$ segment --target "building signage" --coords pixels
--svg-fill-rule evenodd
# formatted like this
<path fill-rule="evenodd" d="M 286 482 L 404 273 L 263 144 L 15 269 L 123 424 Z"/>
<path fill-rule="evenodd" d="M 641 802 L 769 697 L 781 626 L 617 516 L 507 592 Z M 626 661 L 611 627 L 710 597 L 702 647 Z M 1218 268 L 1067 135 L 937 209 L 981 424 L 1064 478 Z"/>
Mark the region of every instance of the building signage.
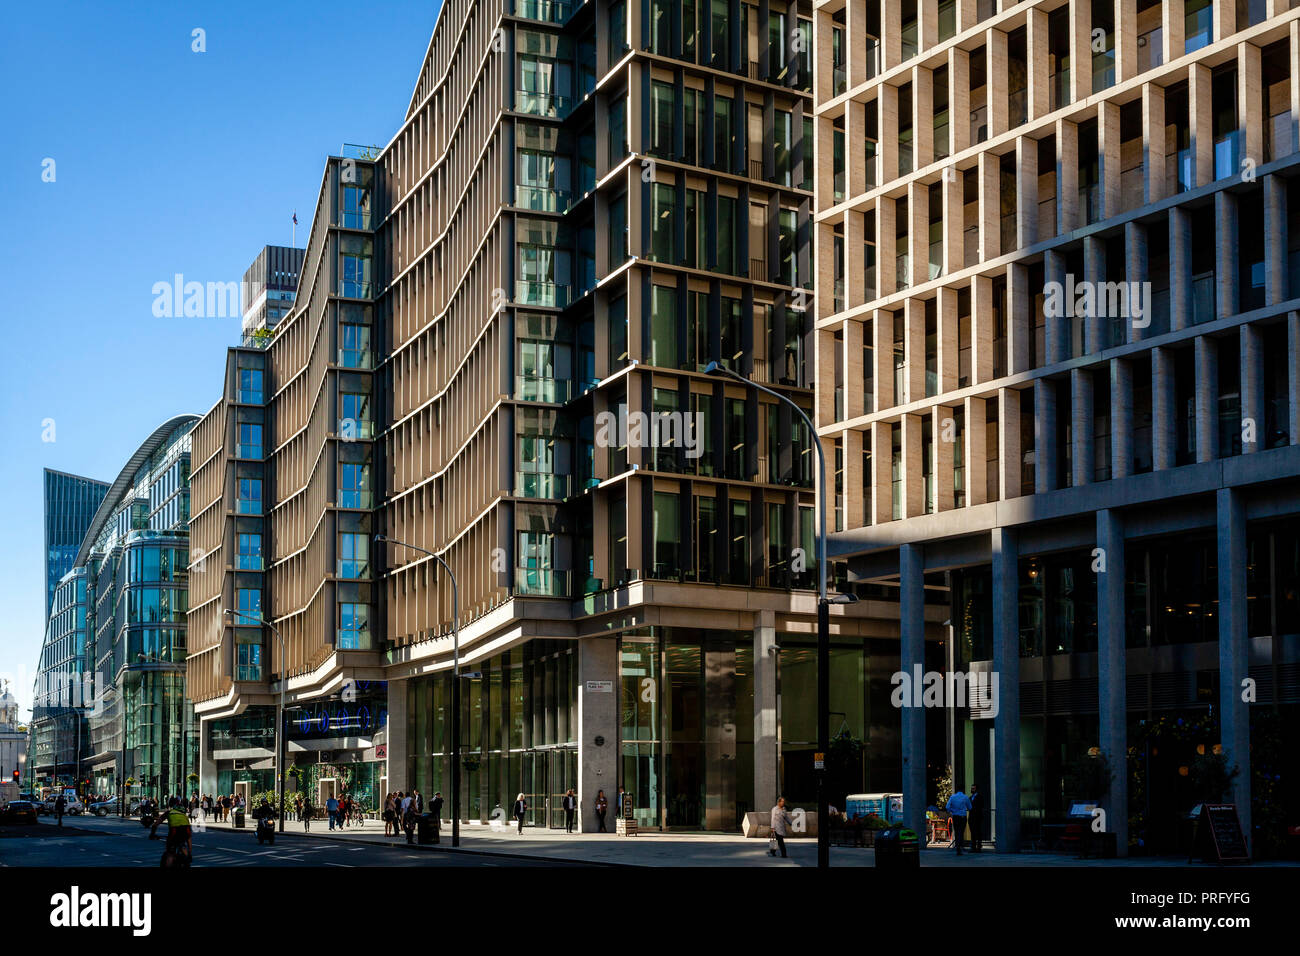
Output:
<path fill-rule="evenodd" d="M 586 688 L 588 693 L 613 693 L 613 680 L 602 680 L 600 681 L 586 681 Z"/>
<path fill-rule="evenodd" d="M 375 758 L 378 760 L 385 760 L 387 757 L 387 749 L 386 744 L 375 745 Z"/>

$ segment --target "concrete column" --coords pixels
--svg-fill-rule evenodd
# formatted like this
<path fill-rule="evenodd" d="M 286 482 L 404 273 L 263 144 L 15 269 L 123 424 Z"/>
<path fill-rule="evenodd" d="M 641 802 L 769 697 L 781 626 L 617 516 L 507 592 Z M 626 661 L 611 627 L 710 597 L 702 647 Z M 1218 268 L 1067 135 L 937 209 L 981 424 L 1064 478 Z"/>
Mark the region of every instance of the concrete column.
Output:
<path fill-rule="evenodd" d="M 925 395 L 925 301 L 915 298 L 907 298 L 904 303 L 904 333 L 905 365 L 904 378 L 907 392 L 906 396 L 897 396 L 899 405 L 920 401 Z"/>
<path fill-rule="evenodd" d="M 846 19 L 845 41 L 848 47 L 848 65 L 847 87 L 852 89 L 867 81 L 869 73 L 875 74 L 879 72 L 868 60 L 868 54 L 866 22 L 867 6 L 865 0 L 850 0 L 845 6 Z M 818 63 L 826 63 L 830 62 L 828 57 Z"/>
<path fill-rule="evenodd" d="M 846 199 L 859 196 L 868 191 L 868 173 L 865 143 L 867 134 L 866 105 L 860 101 L 850 100 L 845 105 L 845 151 Z M 877 144 L 877 162 L 882 162 L 883 144 Z"/>
<path fill-rule="evenodd" d="M 1113 480 L 1127 477 L 1131 474 L 1134 454 L 1132 365 L 1126 360 L 1115 358 L 1110 361 L 1111 471 Z"/>
<path fill-rule="evenodd" d="M 881 56 L 880 73 L 885 73 L 902 62 L 902 50 L 901 35 L 902 29 L 901 4 L 882 4 L 880 12 L 880 44 Z"/>
<path fill-rule="evenodd" d="M 1027 136 L 1019 136 L 1016 140 L 1016 240 L 1018 249 L 1024 249 L 1038 242 L 1038 141 Z"/>
<path fill-rule="evenodd" d="M 1071 372 L 1072 401 L 1071 405 L 1072 427 L 1071 433 L 1072 453 L 1072 486 L 1077 487 L 1092 482 L 1095 471 L 1093 436 L 1094 412 L 1094 386 L 1091 371 L 1075 367 Z"/>
<path fill-rule="evenodd" d="M 929 281 L 928 271 L 929 251 L 929 187 L 918 180 L 912 180 L 908 186 L 908 217 L 907 236 L 910 259 L 909 268 L 911 286 L 915 287 Z"/>
<path fill-rule="evenodd" d="M 970 125 L 967 119 L 970 115 L 969 100 L 969 52 L 956 46 L 948 48 L 949 103 L 951 155 L 959 154 L 971 145 Z"/>
<path fill-rule="evenodd" d="M 877 296 L 882 298 L 896 292 L 896 200 L 886 196 L 879 196 L 876 203 L 876 265 Z"/>
<path fill-rule="evenodd" d="M 1218 456 L 1218 350 L 1216 341 L 1207 336 L 1197 336 L 1195 340 L 1195 374 L 1197 386 L 1195 390 L 1195 418 L 1196 460 L 1201 463 L 1215 460 Z"/>
<path fill-rule="evenodd" d="M 1176 456 L 1173 361 L 1167 348 L 1158 347 L 1152 350 L 1152 416 L 1153 470 L 1158 471 L 1174 467 Z"/>
<path fill-rule="evenodd" d="M 1247 836 L 1249 849 L 1253 851 L 1250 796 L 1251 790 L 1249 707 L 1242 699 L 1242 683 L 1248 676 L 1247 582 L 1246 569 L 1247 552 L 1245 502 L 1241 491 L 1231 488 L 1220 488 L 1217 493 L 1217 510 L 1220 704 L 1221 744 L 1229 767 L 1235 767 L 1238 772 L 1233 781 L 1231 799 L 1236 805 L 1243 831 Z"/>
<path fill-rule="evenodd" d="M 1167 64 L 1184 55 L 1185 47 L 1185 15 L 1184 0 L 1165 0 L 1162 4 L 1162 31 L 1163 53 L 1162 62 Z"/>
<path fill-rule="evenodd" d="M 1117 855 L 1127 856 L 1127 818 L 1128 810 L 1125 597 L 1124 534 L 1120 514 L 1107 508 L 1096 513 L 1096 542 L 1100 553 L 1094 552 L 1094 566 L 1097 570 L 1099 723 L 1099 748 L 1108 759 L 1113 775 L 1102 805 L 1106 813 L 1106 829 L 1115 834 Z"/>
<path fill-rule="evenodd" d="M 894 395 L 893 313 L 877 309 L 873 314 L 872 328 L 875 396 L 874 397 L 874 410 L 878 412 L 901 404 L 900 397 Z"/>
<path fill-rule="evenodd" d="M 933 75 L 930 69 L 917 65 L 912 72 L 912 97 L 914 169 L 921 169 L 931 164 L 934 158 L 933 93 Z"/>
<path fill-rule="evenodd" d="M 1288 428 L 1289 444 L 1300 444 L 1300 312 L 1291 311 L 1287 317 L 1288 339 L 1287 343 L 1288 353 L 1286 366 L 1288 374 L 1288 405 L 1289 409 Z"/>
<path fill-rule="evenodd" d="M 942 394 L 956 390 L 958 386 L 959 368 L 959 337 L 958 292 L 956 288 L 949 286 L 939 288 L 936 302 L 938 394 Z"/>
<path fill-rule="evenodd" d="M 1040 494 L 1056 489 L 1058 467 L 1056 382 L 1046 378 L 1036 378 L 1034 383 L 1035 463 L 1035 491 Z"/>
<path fill-rule="evenodd" d="M 1101 219 L 1110 218 L 1124 211 L 1121 207 L 1121 176 L 1122 166 L 1120 148 L 1120 107 L 1113 99 L 1098 103 L 1097 124 L 1099 167 L 1099 179 L 1102 195 Z M 1116 30 L 1117 35 L 1122 31 Z"/>
<path fill-rule="evenodd" d="M 1202 61 L 1191 64 L 1189 68 L 1188 90 L 1189 94 L 1189 116 L 1192 153 L 1194 157 L 1194 181 L 1197 186 L 1202 186 L 1214 181 L 1213 156 L 1213 127 L 1212 78 L 1210 68 Z"/>
<path fill-rule="evenodd" d="M 1000 158 L 985 149 L 978 154 L 978 199 L 979 241 L 981 262 L 987 262 L 997 258 L 1002 254 L 1000 232 Z"/>
<path fill-rule="evenodd" d="M 856 319 L 849 319 L 844 322 L 843 331 L 843 362 L 844 374 L 843 378 L 845 393 L 844 408 L 846 419 L 852 419 L 862 416 L 865 411 L 864 370 L 863 364 L 864 360 L 863 338 L 865 330 L 864 323 Z"/>
<path fill-rule="evenodd" d="M 1236 4 L 1228 2 L 1214 2 L 1212 20 L 1213 26 L 1213 41 L 1217 41 L 1228 37 L 1236 31 Z"/>
<path fill-rule="evenodd" d="M 938 43 L 938 21 L 937 0 L 918 0 L 916 5 L 918 33 L 918 51 L 926 51 Z"/>
<path fill-rule="evenodd" d="M 388 681 L 387 759 L 386 764 L 387 786 L 389 791 L 408 790 L 413 783 L 407 779 L 408 758 L 412 755 L 412 743 L 409 739 L 408 728 L 408 689 L 410 685 L 408 680 Z"/>
<path fill-rule="evenodd" d="M 887 83 L 882 83 L 877 88 L 877 144 L 878 184 L 889 182 L 898 177 L 898 144 L 897 139 L 899 118 L 898 87 Z M 848 146 L 851 141 L 846 135 L 846 152 L 853 152 Z M 863 148 L 860 139 L 856 148 Z M 913 121 L 915 126 L 916 120 L 914 116 Z M 849 195 L 855 195 L 851 190 Z"/>
<path fill-rule="evenodd" d="M 1063 291 L 1061 299 L 1064 306 L 1057 315 L 1049 310 L 1045 317 L 1045 346 L 1046 364 L 1050 365 L 1065 361 L 1070 355 L 1070 326 L 1073 309 L 1073 297 L 1069 291 L 1071 287 L 1066 271 L 1065 257 L 1058 247 L 1044 251 L 1044 271 L 1046 283 L 1057 283 Z"/>
<path fill-rule="evenodd" d="M 1048 15 L 1042 8 L 1034 7 L 1026 11 L 1026 61 L 1028 86 L 1027 90 L 1029 121 L 1032 122 L 1050 113 L 1050 95 Z"/>
<path fill-rule="evenodd" d="M 754 796 L 756 808 L 773 807 L 778 796 L 777 701 L 777 641 L 774 611 L 759 611 L 753 637 L 754 683 Z"/>
<path fill-rule="evenodd" d="M 1092 72 L 1091 33 L 1091 6 L 1086 3 L 1070 3 L 1069 36 L 1071 102 L 1076 103 L 1091 95 L 1093 80 Z"/>
<path fill-rule="evenodd" d="M 866 219 L 865 215 L 858 212 L 850 211 L 845 213 L 845 242 L 846 268 L 845 297 L 846 307 L 851 309 L 865 304 L 869 299 L 865 281 L 860 271 L 863 260 L 862 253 L 867 238 L 865 233 Z M 870 294 L 874 299 L 874 292 Z"/>
<path fill-rule="evenodd" d="M 1167 197 L 1169 188 L 1166 182 L 1166 133 L 1164 88 L 1157 84 L 1148 82 L 1143 84 L 1142 110 L 1144 181 L 1144 202 L 1150 204 Z"/>
<path fill-rule="evenodd" d="M 924 480 L 922 466 L 922 428 L 923 420 L 920 414 L 901 415 L 902 441 L 902 492 L 904 517 L 915 517 L 925 513 L 924 489 Z"/>
<path fill-rule="evenodd" d="M 994 721 L 994 772 L 995 846 L 998 853 L 1017 853 L 1020 848 L 1020 775 L 1019 653 L 1018 546 L 1015 532 L 1006 528 L 994 528 L 991 534 L 993 608 L 993 674 L 998 683 L 999 705 Z"/>
<path fill-rule="evenodd" d="M 1241 410 L 1243 429 L 1246 421 L 1253 423 L 1253 441 L 1243 441 L 1242 450 L 1246 455 L 1264 449 L 1267 438 L 1265 432 L 1264 363 L 1262 353 L 1262 336 L 1258 325 L 1244 324 L 1240 326 L 1240 339 L 1239 350 Z"/>
<path fill-rule="evenodd" d="M 618 784 L 620 712 L 620 686 L 616 637 L 588 637 L 578 641 L 578 772 L 579 828 L 581 832 L 595 832 L 599 827 L 593 804 L 598 791 L 603 788 L 612 808 Z M 755 739 L 755 758 L 760 752 L 757 733 Z M 612 817 L 607 815 L 607 828 L 612 830 Z M 757 701 L 759 684 L 755 679 L 755 697 Z"/>
<path fill-rule="evenodd" d="M 892 435 L 895 425 L 880 421 L 873 423 L 871 431 L 872 439 L 873 501 L 875 513 L 875 523 L 880 524 L 893 520 L 892 489 Z"/>
<path fill-rule="evenodd" d="M 900 585 L 900 672 L 912 675 L 925 672 L 924 570 L 922 549 L 918 545 L 904 544 L 899 551 Z M 908 825 L 918 834 L 924 846 L 926 793 L 926 758 L 925 709 L 908 700 L 902 710 L 902 785 L 904 800 L 904 812 Z"/>
<path fill-rule="evenodd" d="M 944 169 L 944 177 L 941 181 L 941 187 L 943 203 L 943 246 L 941 267 L 943 276 L 950 276 L 966 267 L 965 256 L 963 185 L 963 177 L 954 165 Z"/>
<path fill-rule="evenodd" d="M 1133 27 L 1137 21 L 1137 0 L 1114 0 L 1114 25 L 1113 38 L 1116 56 L 1116 86 L 1125 82 L 1138 75 L 1137 52 L 1137 33 Z"/>
<path fill-rule="evenodd" d="M 1266 301 L 1267 305 L 1275 305 L 1289 298 L 1289 281 L 1287 265 L 1287 194 L 1286 181 L 1276 174 L 1270 174 L 1263 178 L 1263 212 L 1265 236 L 1264 253 Z"/>
<path fill-rule="evenodd" d="M 1008 312 L 1007 331 L 1009 354 L 1009 370 L 1012 374 L 1028 371 L 1033 367 L 1032 326 L 1030 311 L 1034 301 L 1029 289 L 1029 268 L 1022 263 L 1009 263 L 1007 270 L 1007 304 Z"/>
<path fill-rule="evenodd" d="M 992 140 L 1009 129 L 1009 73 L 1008 38 L 1006 33 L 991 28 L 986 31 L 986 95 L 988 126 L 988 140 Z M 891 3 L 884 3 L 885 8 L 895 5 Z"/>
<path fill-rule="evenodd" d="M 998 424 L 1000 461 L 1000 500 L 1006 501 L 1021 495 L 1021 477 L 1022 443 L 1020 433 L 1020 418 L 1021 406 L 1019 390 L 1011 388 L 1000 388 Z"/>
<path fill-rule="evenodd" d="M 943 405 L 935 405 L 931 411 L 931 422 L 932 460 L 934 471 L 935 499 L 935 512 L 951 510 L 954 506 L 954 447 L 960 436 L 956 434 L 956 422 L 953 408 Z"/>
<path fill-rule="evenodd" d="M 1289 55 L 1291 142 L 1292 151 L 1300 150 L 1300 21 L 1292 20 L 1289 26 Z"/>
<path fill-rule="evenodd" d="M 1102 351 L 1111 321 L 1111 317 L 1107 312 L 1108 307 L 1101 295 L 1094 295 L 1091 314 L 1076 317 L 1075 321 L 1083 323 L 1083 354 L 1094 355 Z M 1084 238 L 1085 279 L 1092 284 L 1094 289 L 1100 289 L 1106 278 L 1106 243 L 1095 233 Z"/>
<path fill-rule="evenodd" d="M 1237 45 L 1238 114 L 1244 152 L 1242 159 L 1248 159 L 1258 166 L 1265 161 L 1263 146 L 1263 135 L 1267 118 L 1264 114 L 1261 49 L 1253 44 L 1244 42 Z"/>
<path fill-rule="evenodd" d="M 993 348 L 994 336 L 994 322 L 992 288 L 992 279 L 988 276 L 974 276 L 971 283 L 972 335 L 971 384 L 982 384 L 992 380 L 994 364 Z"/>
<path fill-rule="evenodd" d="M 1238 254 L 1239 250 L 1237 201 L 1234 193 L 1222 190 L 1215 194 L 1216 244 L 1216 292 L 1215 299 L 1216 317 L 1223 318 L 1237 313 L 1239 301 Z"/>
<path fill-rule="evenodd" d="M 987 473 L 987 417 L 986 398 L 968 396 L 965 400 L 965 427 L 963 437 L 966 486 L 966 500 L 968 507 L 988 502 Z"/>
<path fill-rule="evenodd" d="M 1079 206 L 1078 173 L 1078 124 L 1060 118 L 1056 123 L 1056 136 L 1057 158 L 1056 164 L 1057 182 L 1057 233 L 1062 234 L 1078 229 L 1082 222 Z M 1076 72 L 1072 66 L 1071 75 Z"/>
<path fill-rule="evenodd" d="M 863 475 L 863 453 L 864 439 L 869 439 L 869 435 L 860 429 L 849 429 L 844 434 L 844 474 L 846 506 L 845 520 L 847 529 L 859 528 L 870 524 L 871 516 L 866 513 L 865 495 L 857 493 L 859 489 L 863 489 L 870 476 Z"/>
<path fill-rule="evenodd" d="M 1125 224 L 1125 279 L 1130 282 L 1149 282 L 1149 260 L 1147 230 L 1145 225 L 1136 221 L 1131 221 Z M 1124 340 L 1110 343 L 1114 346 L 1139 341 L 1148 336 L 1153 318 L 1153 304 L 1148 296 L 1143 298 L 1146 313 L 1140 316 L 1131 306 L 1129 319 L 1124 323 Z"/>
<path fill-rule="evenodd" d="M 1168 229 L 1169 251 L 1170 331 L 1182 330 L 1192 324 L 1191 226 L 1190 214 L 1185 207 L 1175 206 L 1169 209 Z"/>

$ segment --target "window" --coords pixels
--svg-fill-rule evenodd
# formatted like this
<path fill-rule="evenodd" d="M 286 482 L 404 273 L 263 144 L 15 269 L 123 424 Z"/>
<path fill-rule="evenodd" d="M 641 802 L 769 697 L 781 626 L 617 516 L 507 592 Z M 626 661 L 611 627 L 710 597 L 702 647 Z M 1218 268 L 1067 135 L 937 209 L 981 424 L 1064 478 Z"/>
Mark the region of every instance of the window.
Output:
<path fill-rule="evenodd" d="M 369 406 L 370 396 L 364 393 L 342 392 L 339 398 L 340 415 L 339 428 L 340 437 L 346 440 L 368 439 L 373 437 L 373 424 L 371 420 Z"/>
<path fill-rule="evenodd" d="M 254 631 L 251 636 L 246 629 L 236 629 L 236 642 L 237 654 L 235 679 L 241 681 L 260 681 L 262 677 L 262 659 L 260 637 Z"/>
<path fill-rule="evenodd" d="M 353 533 L 339 533 L 338 576 L 345 578 L 364 578 L 369 576 L 368 551 L 368 538 L 365 534 Z"/>
<path fill-rule="evenodd" d="M 368 326 L 351 324 L 340 324 L 340 333 L 339 364 L 347 368 L 367 369 L 371 368 L 370 351 L 370 330 Z"/>
<path fill-rule="evenodd" d="M 240 478 L 237 485 L 238 490 L 237 513 L 242 514 L 263 514 L 262 491 L 262 481 L 258 478 Z"/>
<path fill-rule="evenodd" d="M 233 615 L 237 623 L 245 625 L 262 623 L 262 594 L 261 589 L 240 588 L 237 592 L 237 614 Z"/>
<path fill-rule="evenodd" d="M 674 90 L 671 84 L 654 80 L 651 85 L 651 126 L 652 140 L 649 152 L 664 158 L 671 158 L 673 154 L 674 112 L 675 103 Z"/>
<path fill-rule="evenodd" d="M 263 404 L 263 386 L 264 372 L 261 368 L 241 367 L 238 371 L 238 402 L 250 404 Z"/>
<path fill-rule="evenodd" d="M 263 456 L 262 425 L 253 423 L 239 423 L 237 427 L 238 439 L 237 457 L 260 460 Z"/>
<path fill-rule="evenodd" d="M 733 148 L 734 140 L 732 98 L 723 96 L 715 96 L 714 107 L 714 167 L 725 172 L 734 172 L 734 153 Z"/>
<path fill-rule="evenodd" d="M 342 650 L 370 650 L 369 615 L 369 608 L 367 604 L 353 603 L 339 603 L 339 623 L 336 644 L 336 648 Z"/>
<path fill-rule="evenodd" d="M 340 262 L 339 271 L 339 295 L 352 298 L 369 298 L 372 294 L 371 281 L 372 277 L 373 244 L 371 238 L 345 234 L 339 237 Z"/>
<path fill-rule="evenodd" d="M 262 538 L 261 534 L 247 533 L 239 533 L 237 543 L 237 569 L 257 571 L 263 570 Z"/>
<path fill-rule="evenodd" d="M 339 507 L 364 509 L 371 507 L 369 466 L 364 463 L 355 463 L 345 462 L 340 465 Z"/>
<path fill-rule="evenodd" d="M 669 368 L 678 368 L 678 351 L 677 294 L 675 289 L 670 287 L 655 285 L 652 293 L 650 365 Z"/>
<path fill-rule="evenodd" d="M 657 492 L 654 494 L 653 517 L 654 563 L 653 576 L 657 578 L 675 577 L 681 568 L 679 552 L 679 542 L 681 538 L 680 515 L 680 497 L 676 494 Z"/>
<path fill-rule="evenodd" d="M 675 230 L 674 223 L 675 201 L 675 191 L 672 185 L 654 182 L 652 190 L 651 231 L 651 258 L 656 262 L 675 263 Z"/>

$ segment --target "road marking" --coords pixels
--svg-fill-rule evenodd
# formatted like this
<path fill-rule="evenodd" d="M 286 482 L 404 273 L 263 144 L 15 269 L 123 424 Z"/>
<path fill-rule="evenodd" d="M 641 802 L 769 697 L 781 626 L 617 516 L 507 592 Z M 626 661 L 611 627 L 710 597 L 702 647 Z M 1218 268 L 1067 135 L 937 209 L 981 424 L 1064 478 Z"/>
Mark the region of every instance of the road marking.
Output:
<path fill-rule="evenodd" d="M 355 868 L 351 866 L 351 865 L 326 861 L 325 860 L 324 865 L 329 866 L 341 867 L 346 868 Z"/>

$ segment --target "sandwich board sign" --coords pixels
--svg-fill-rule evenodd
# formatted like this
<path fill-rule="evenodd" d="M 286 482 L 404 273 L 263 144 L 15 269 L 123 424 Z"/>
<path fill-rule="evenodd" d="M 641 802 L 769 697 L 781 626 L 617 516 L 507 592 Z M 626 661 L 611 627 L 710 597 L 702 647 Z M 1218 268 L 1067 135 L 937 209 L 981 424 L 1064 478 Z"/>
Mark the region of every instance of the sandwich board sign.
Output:
<path fill-rule="evenodd" d="M 1206 804 L 1201 805 L 1192 854 L 1192 858 L 1199 854 L 1203 862 L 1213 862 L 1219 864 L 1244 864 L 1250 862 L 1249 854 L 1239 818 L 1234 804 Z"/>

